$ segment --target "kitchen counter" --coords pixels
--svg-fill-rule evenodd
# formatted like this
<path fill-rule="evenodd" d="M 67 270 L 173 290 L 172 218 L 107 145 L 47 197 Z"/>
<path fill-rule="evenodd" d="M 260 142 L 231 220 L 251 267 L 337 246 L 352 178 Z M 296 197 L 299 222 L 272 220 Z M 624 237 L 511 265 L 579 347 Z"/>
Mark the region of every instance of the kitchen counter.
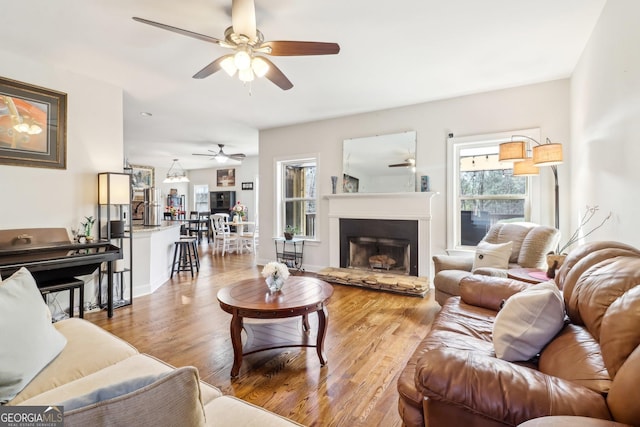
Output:
<path fill-rule="evenodd" d="M 152 293 L 169 280 L 175 242 L 180 239 L 180 222 L 167 221 L 158 226 L 145 226 L 141 224 L 134 224 L 132 229 L 133 245 L 133 296 L 136 297 Z"/>
<path fill-rule="evenodd" d="M 153 225 L 133 224 L 132 230 L 134 234 L 139 233 L 149 233 L 168 229 L 172 228 L 177 227 L 179 228 L 182 224 L 178 221 L 162 221 L 161 225 Z"/>

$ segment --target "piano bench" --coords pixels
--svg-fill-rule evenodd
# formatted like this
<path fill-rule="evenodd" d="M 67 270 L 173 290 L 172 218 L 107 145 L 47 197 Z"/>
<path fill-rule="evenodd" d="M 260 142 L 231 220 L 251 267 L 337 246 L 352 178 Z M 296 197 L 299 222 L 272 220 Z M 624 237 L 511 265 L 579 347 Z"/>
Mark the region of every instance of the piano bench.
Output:
<path fill-rule="evenodd" d="M 39 286 L 39 290 L 46 304 L 46 294 L 53 293 L 69 290 L 69 317 L 74 317 L 74 290 L 79 288 L 79 317 L 84 318 L 84 281 L 76 278 L 71 278 L 69 279 L 64 279 L 53 282 L 49 282 Z"/>

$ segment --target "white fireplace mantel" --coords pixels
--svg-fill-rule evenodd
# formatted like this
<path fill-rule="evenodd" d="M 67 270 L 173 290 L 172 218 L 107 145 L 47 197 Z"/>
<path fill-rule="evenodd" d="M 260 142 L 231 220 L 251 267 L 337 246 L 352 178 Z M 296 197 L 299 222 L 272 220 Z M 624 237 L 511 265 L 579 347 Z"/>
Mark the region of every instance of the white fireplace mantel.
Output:
<path fill-rule="evenodd" d="M 347 193 L 335 194 L 324 196 L 329 202 L 329 227 L 330 267 L 340 267 L 340 218 L 363 219 L 381 219 L 414 220 L 418 221 L 418 275 L 431 278 L 431 200 L 439 192 L 409 192 L 405 193 Z"/>

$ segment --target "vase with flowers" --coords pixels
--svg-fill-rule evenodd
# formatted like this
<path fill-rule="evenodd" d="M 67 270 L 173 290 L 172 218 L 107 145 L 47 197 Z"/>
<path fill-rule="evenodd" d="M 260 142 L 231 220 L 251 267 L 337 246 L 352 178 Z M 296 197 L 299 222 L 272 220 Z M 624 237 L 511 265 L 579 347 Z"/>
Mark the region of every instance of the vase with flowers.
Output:
<path fill-rule="evenodd" d="M 277 292 L 281 290 L 284 284 L 286 279 L 289 277 L 290 273 L 288 268 L 285 264 L 277 262 L 269 262 L 264 266 L 261 274 L 265 279 L 268 288 L 270 292 Z"/>
<path fill-rule="evenodd" d="M 246 215 L 247 211 L 247 207 L 238 201 L 230 210 L 231 212 L 232 219 L 234 223 L 241 222 Z"/>
<path fill-rule="evenodd" d="M 547 273 L 547 277 L 551 278 L 555 278 L 555 272 L 563 263 L 567 255 L 565 251 L 579 240 L 588 236 L 598 229 L 603 226 L 606 221 L 610 219 L 611 215 L 611 211 L 597 226 L 586 232 L 582 229 L 593 219 L 600 207 L 596 206 L 588 206 L 587 204 L 585 212 L 580 221 L 577 228 L 566 242 L 565 244 L 560 247 L 557 252 L 549 252 L 547 255 L 547 264 L 548 268 Z"/>

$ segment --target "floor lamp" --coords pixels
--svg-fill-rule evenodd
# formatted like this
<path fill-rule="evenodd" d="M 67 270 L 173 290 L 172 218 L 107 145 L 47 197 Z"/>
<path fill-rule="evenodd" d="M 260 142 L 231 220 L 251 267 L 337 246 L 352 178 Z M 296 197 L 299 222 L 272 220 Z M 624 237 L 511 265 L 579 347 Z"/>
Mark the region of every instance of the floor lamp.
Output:
<path fill-rule="evenodd" d="M 499 149 L 499 161 L 505 161 L 514 162 L 513 167 L 513 176 L 535 176 L 539 175 L 539 167 L 550 166 L 554 175 L 555 205 L 555 228 L 559 230 L 559 190 L 557 165 L 563 163 L 562 144 L 558 143 L 553 143 L 547 138 L 545 143 L 543 144 L 532 138 L 524 135 L 512 135 L 511 141 L 500 144 Z M 526 139 L 536 145 L 532 145 L 530 151 Z M 533 153 L 530 158 L 528 153 Z"/>

